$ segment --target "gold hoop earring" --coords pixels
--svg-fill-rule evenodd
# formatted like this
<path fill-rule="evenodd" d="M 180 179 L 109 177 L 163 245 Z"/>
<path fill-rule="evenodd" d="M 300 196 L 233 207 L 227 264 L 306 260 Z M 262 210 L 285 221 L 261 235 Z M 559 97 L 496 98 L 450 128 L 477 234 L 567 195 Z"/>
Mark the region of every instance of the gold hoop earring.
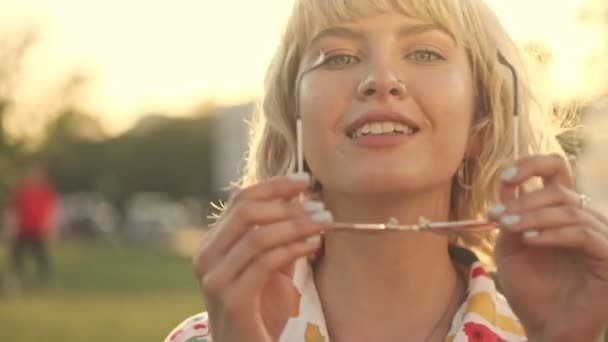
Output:
<path fill-rule="evenodd" d="M 311 176 L 311 181 L 309 189 L 311 195 L 316 199 L 320 199 L 322 187 L 322 185 L 310 172 Z"/>
<path fill-rule="evenodd" d="M 319 196 L 322 189 L 322 185 L 315 177 L 311 170 L 306 161 L 304 161 L 303 166 L 304 171 L 310 175 L 310 179 L 309 194 L 315 197 Z"/>

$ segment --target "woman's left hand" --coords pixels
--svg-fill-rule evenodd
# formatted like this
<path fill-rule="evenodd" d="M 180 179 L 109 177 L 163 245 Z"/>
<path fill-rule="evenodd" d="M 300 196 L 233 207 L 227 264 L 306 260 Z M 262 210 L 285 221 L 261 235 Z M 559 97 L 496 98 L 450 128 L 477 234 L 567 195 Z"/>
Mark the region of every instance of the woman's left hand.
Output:
<path fill-rule="evenodd" d="M 538 155 L 519 160 L 516 166 L 504 172 L 499 192 L 502 203 L 489 210 L 489 218 L 499 223 L 501 230 L 497 243 L 495 253 L 500 282 L 506 297 L 514 312 L 520 319 L 531 341 L 603 341 L 602 333 L 608 321 L 608 218 L 588 207 L 585 198 L 574 191 L 574 182 L 564 159 L 557 155 Z M 532 177 L 540 177 L 543 181 L 543 188 L 532 192 L 516 194 L 519 186 Z"/>

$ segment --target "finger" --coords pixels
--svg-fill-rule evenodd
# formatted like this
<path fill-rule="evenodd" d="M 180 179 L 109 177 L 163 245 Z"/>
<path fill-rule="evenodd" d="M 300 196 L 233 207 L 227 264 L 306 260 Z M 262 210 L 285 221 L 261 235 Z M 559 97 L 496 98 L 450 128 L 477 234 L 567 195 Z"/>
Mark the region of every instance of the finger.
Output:
<path fill-rule="evenodd" d="M 499 218 L 498 222 L 502 230 L 509 233 L 520 233 L 527 230 L 541 230 L 553 228 L 559 226 L 578 224 L 588 224 L 596 220 L 590 214 L 576 207 L 567 205 L 565 206 L 544 208 L 519 214 L 509 214 L 503 215 Z"/>
<path fill-rule="evenodd" d="M 257 225 L 265 225 L 305 215 L 305 210 L 300 202 L 286 202 L 277 200 L 273 201 L 255 202 L 241 201 L 234 204 L 234 208 L 215 226 L 216 231 L 215 234 L 204 241 L 204 245 L 199 254 L 195 259 L 195 270 L 199 273 L 203 273 L 207 265 L 214 262 L 218 258 L 226 254 L 238 240 L 250 230 Z"/>
<path fill-rule="evenodd" d="M 515 197 L 515 189 L 531 178 L 534 177 L 541 177 L 545 185 L 552 183 L 560 184 L 569 188 L 573 188 L 574 184 L 570 170 L 566 161 L 561 155 L 555 154 L 549 155 L 537 155 L 524 158 L 518 161 L 515 166 L 505 170 L 501 176 L 502 181 L 500 186 L 499 193 L 502 201 L 506 201 Z"/>
<path fill-rule="evenodd" d="M 582 249 L 585 254 L 597 260 L 608 262 L 608 237 L 592 226 L 572 225 L 568 225 L 557 228 L 539 231 L 534 233 L 525 235 L 524 242 L 529 245 L 551 247 L 562 247 L 572 249 Z"/>
<path fill-rule="evenodd" d="M 306 173 L 298 173 L 287 176 L 283 176 L 275 177 L 265 181 L 250 186 L 235 193 L 229 201 L 228 209 L 230 208 L 230 204 L 242 201 L 255 201 L 277 199 L 292 198 L 308 188 L 310 181 L 310 176 Z"/>
<path fill-rule="evenodd" d="M 506 202 L 511 201 L 517 198 L 519 196 L 517 196 L 519 185 L 502 182 L 499 186 L 499 198 L 503 203 Z"/>
<path fill-rule="evenodd" d="M 243 298 L 249 298 L 258 294 L 266 284 L 270 276 L 286 266 L 294 263 L 297 259 L 311 255 L 317 252 L 321 245 L 320 240 L 314 240 L 310 241 L 300 241 L 296 242 L 270 250 L 257 257 L 235 282 L 233 287 L 229 288 L 233 295 Z"/>
<path fill-rule="evenodd" d="M 582 207 L 586 208 L 584 210 L 588 212 L 592 215 L 599 221 L 605 225 L 603 226 L 608 226 L 608 216 L 605 215 L 608 211 L 604 210 L 601 210 L 592 203 L 583 204 L 582 202 L 581 195 L 578 195 L 577 200 L 578 204 L 577 205 L 582 208 Z"/>
<path fill-rule="evenodd" d="M 506 191 L 500 196 L 509 198 L 507 201 L 499 203 L 487 211 L 487 218 L 495 222 L 499 216 L 509 213 L 519 213 L 538 209 L 543 207 L 558 206 L 569 204 L 577 207 L 582 208 L 581 201 L 581 195 L 573 190 L 562 185 L 558 184 L 550 184 L 542 189 L 523 194 L 518 197 L 505 195 L 510 192 L 512 195 L 516 186 L 506 184 L 501 188 Z M 593 204 L 586 206 L 585 210 L 605 225 L 608 225 L 608 217 L 601 211 L 594 207 Z M 506 192 L 507 186 L 509 190 Z"/>
<path fill-rule="evenodd" d="M 306 190 L 307 190 L 310 182 L 310 175 L 306 173 L 297 173 L 286 176 L 275 177 L 265 181 L 250 186 L 235 193 L 229 201 L 227 207 L 219 221 L 215 223 L 215 228 L 209 236 L 209 241 L 215 241 L 214 238 L 218 235 L 222 235 L 222 230 L 217 228 L 222 221 L 233 214 L 233 211 L 238 210 L 247 203 L 268 200 L 286 201 L 292 199 Z"/>
<path fill-rule="evenodd" d="M 324 223 L 318 222 L 313 222 L 309 217 L 301 217 L 295 220 L 285 221 L 260 227 L 248 233 L 240 240 L 235 245 L 213 270 L 217 270 L 217 275 L 213 275 L 220 286 L 226 285 L 234 281 L 235 278 L 246 270 L 255 258 L 267 251 L 275 248 L 305 239 L 309 237 L 316 236 L 328 226 Z M 329 222 L 331 218 L 328 211 L 324 219 Z"/>
<path fill-rule="evenodd" d="M 565 187 L 558 184 L 553 184 L 544 188 L 523 194 L 516 198 L 513 198 L 503 203 L 499 203 L 488 211 L 488 218 L 495 220 L 505 214 L 514 214 L 523 213 L 547 207 L 553 207 L 565 205 L 578 205 L 579 195 L 575 192 Z"/>
<path fill-rule="evenodd" d="M 236 203 L 269 200 L 275 199 L 284 201 L 291 199 L 308 189 L 310 178 L 309 174 L 305 173 L 299 173 L 286 176 L 275 177 L 265 181 L 250 186 L 234 193 L 227 205 L 220 218 L 216 221 L 206 237 L 206 242 L 215 241 L 215 237 L 222 232 L 221 223 L 227 219 L 235 209 L 239 207 Z"/>

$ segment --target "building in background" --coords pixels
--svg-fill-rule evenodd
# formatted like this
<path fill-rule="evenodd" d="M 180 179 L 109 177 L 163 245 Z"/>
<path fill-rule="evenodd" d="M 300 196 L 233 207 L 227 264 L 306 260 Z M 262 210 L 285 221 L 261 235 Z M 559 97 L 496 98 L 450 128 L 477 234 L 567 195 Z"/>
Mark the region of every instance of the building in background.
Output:
<path fill-rule="evenodd" d="M 244 168 L 245 154 L 247 150 L 249 131 L 249 123 L 253 117 L 255 106 L 252 102 L 246 104 L 219 109 L 215 114 L 215 118 L 213 136 L 214 143 L 213 172 L 212 180 L 213 188 L 221 191 L 226 197 L 230 196 L 228 188 L 231 183 L 239 179 L 242 174 Z"/>

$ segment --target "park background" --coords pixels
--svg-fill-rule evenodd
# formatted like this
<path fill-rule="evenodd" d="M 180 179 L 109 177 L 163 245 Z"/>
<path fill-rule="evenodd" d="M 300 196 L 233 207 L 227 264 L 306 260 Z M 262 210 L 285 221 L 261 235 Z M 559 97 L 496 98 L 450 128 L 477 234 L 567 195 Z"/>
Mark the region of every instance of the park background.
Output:
<path fill-rule="evenodd" d="M 261 90 L 262 78 L 294 0 L 180 0 L 176 1 L 108 0 L 1 0 L 0 5 L 0 205 L 5 206 L 12 188 L 31 161 L 43 161 L 48 167 L 50 177 L 62 196 L 62 214 L 53 248 L 56 276 L 54 284 L 38 284 L 33 276 L 26 278 L 18 290 L 7 286 L 0 287 L 0 341 L 160 341 L 183 318 L 204 309 L 189 263 L 205 232 L 212 209 L 208 202 L 227 198 L 230 181 L 237 179 L 246 145 L 247 124 Z M 575 164 L 581 187 L 600 205 L 608 204 L 608 137 L 608 75 L 608 2 L 604 0 L 488 0 L 517 42 L 541 60 L 547 81 L 542 86 L 560 107 L 578 104 L 586 141 Z M 6 273 L 6 249 L 11 223 L 3 216 L 0 245 L 0 282 Z"/>

